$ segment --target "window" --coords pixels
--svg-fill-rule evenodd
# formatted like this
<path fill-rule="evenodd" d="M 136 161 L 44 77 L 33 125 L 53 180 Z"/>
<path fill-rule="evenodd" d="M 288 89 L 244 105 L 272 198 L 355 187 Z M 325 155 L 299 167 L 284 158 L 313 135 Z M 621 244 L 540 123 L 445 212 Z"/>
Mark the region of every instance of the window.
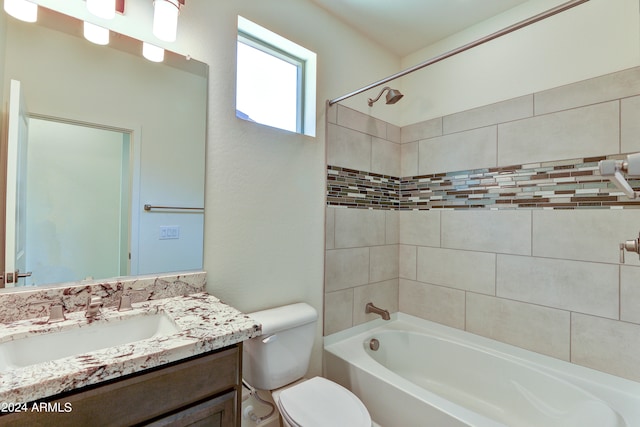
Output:
<path fill-rule="evenodd" d="M 290 131 L 315 136 L 315 54 L 239 16 L 238 21 L 236 100 L 236 114 L 239 118 Z"/>

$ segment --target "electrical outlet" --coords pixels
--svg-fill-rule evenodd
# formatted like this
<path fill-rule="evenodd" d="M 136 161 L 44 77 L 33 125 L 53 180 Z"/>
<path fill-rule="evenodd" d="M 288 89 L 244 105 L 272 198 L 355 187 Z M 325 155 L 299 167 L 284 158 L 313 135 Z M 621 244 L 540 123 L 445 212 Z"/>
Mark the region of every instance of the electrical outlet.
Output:
<path fill-rule="evenodd" d="M 180 237 L 180 227 L 178 226 L 161 226 L 160 229 L 159 238 L 160 240 L 175 239 L 179 239 Z"/>

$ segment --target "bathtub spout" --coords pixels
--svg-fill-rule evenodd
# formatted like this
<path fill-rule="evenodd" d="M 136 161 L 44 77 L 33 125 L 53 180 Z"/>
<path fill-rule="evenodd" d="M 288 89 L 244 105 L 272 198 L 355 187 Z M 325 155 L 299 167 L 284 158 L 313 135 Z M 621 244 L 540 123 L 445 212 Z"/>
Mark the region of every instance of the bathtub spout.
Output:
<path fill-rule="evenodd" d="M 373 305 L 374 304 L 370 302 L 366 304 L 365 310 L 365 314 L 373 313 L 377 314 L 381 316 L 383 320 L 390 320 L 390 315 L 388 311 L 389 310 L 384 310 Z"/>

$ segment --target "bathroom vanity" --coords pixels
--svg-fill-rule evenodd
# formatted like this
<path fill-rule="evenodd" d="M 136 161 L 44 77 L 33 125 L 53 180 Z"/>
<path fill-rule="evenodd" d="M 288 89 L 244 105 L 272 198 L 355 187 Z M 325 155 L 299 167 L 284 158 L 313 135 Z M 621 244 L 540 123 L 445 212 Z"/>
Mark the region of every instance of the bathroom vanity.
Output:
<path fill-rule="evenodd" d="M 205 292 L 189 295 L 133 304 L 133 311 L 119 312 L 116 307 L 105 308 L 98 319 L 88 324 L 83 312 L 69 313 L 63 322 L 49 323 L 41 318 L 3 324 L 0 333 L 0 425 L 51 426 L 76 426 L 81 425 L 104 426 L 141 425 L 174 426 L 198 425 L 217 426 L 240 426 L 242 341 L 261 334 L 260 324 Z M 150 337 L 141 339 L 128 338 L 128 330 L 142 329 L 151 320 L 155 332 Z M 54 343 L 49 351 L 35 352 L 34 359 L 25 356 L 32 352 L 27 345 L 47 346 L 49 337 L 63 344 L 61 349 Z M 83 338 L 84 334 L 97 335 L 109 343 L 112 338 L 117 345 L 93 349 L 90 337 Z M 75 344 L 75 338 L 85 344 Z"/>

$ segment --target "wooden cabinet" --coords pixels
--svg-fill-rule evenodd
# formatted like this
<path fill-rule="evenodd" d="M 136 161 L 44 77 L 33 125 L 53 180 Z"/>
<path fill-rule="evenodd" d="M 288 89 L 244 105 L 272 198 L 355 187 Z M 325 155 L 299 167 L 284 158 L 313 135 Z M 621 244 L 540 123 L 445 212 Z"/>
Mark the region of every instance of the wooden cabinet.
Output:
<path fill-rule="evenodd" d="M 115 380 L 27 404 L 25 412 L 0 415 L 0 426 L 80 426 L 112 426 L 116 427 L 140 425 L 163 426 L 219 426 L 223 427 L 240 426 L 241 375 L 242 343 L 226 348 L 160 367 L 144 371 Z M 32 410 L 33 406 L 42 408 L 41 412 Z"/>

